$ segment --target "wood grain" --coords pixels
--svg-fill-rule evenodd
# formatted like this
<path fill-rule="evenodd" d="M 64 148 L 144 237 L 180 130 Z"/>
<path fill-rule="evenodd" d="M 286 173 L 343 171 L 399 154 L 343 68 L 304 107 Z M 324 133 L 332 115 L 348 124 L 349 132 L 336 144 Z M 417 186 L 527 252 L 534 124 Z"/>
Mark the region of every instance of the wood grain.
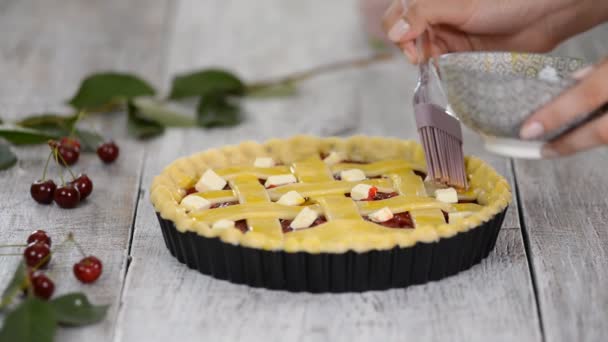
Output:
<path fill-rule="evenodd" d="M 608 313 L 608 289 L 605 284 L 608 279 L 608 216 L 607 212 L 608 204 L 605 194 L 608 190 L 608 151 L 603 147 L 598 150 L 563 159 L 548 161 L 515 161 L 515 167 L 525 228 L 528 238 L 530 260 L 534 274 L 544 334 L 547 341 L 605 341 L 608 334 L 606 320 Z M 608 50 L 602 38 L 608 34 L 608 23 L 570 40 L 556 49 L 555 54 L 577 56 L 592 62 L 608 55 Z"/>
<path fill-rule="evenodd" d="M 494 253 L 479 266 L 443 281 L 407 289 L 359 294 L 327 295 L 296 294 L 248 288 L 207 277 L 178 263 L 165 248 L 147 192 L 138 206 L 131 256 L 132 261 L 127 278 L 115 341 L 212 340 L 300 340 L 304 341 L 401 340 L 411 335 L 422 341 L 463 340 L 469 341 L 496 340 L 540 341 L 540 333 L 531 283 L 516 208 L 512 207 Z M 271 75 L 277 75 L 331 61 L 370 53 L 359 30 L 356 8 L 351 1 L 313 2 L 292 2 L 265 0 L 249 6 L 245 3 L 182 1 L 178 7 L 168 72 L 192 69 L 197 66 L 218 65 L 234 68 L 250 79 Z M 368 134 L 416 139 L 409 94 L 415 83 L 416 71 L 399 60 L 367 69 L 333 74 L 302 83 L 300 96 L 276 101 L 247 101 L 248 121 L 238 128 L 203 132 L 195 130 L 172 130 L 148 148 L 155 157 L 146 159 L 142 186 L 147 189 L 154 175 L 175 158 L 211 147 L 235 143 L 245 139 L 263 140 L 275 136 L 284 137 L 298 133 L 329 135 Z M 470 151 L 487 159 L 512 182 L 509 160 L 486 155 L 474 143 Z M 319 17 L 314 26 L 307 23 L 313 13 Z M 204 15 L 205 11 L 222 15 Z M 229 33 L 218 29 L 229 27 Z"/>
<path fill-rule="evenodd" d="M 21 243 L 32 229 L 48 229 L 57 243 L 69 232 L 74 232 L 85 249 L 104 259 L 104 275 L 98 283 L 84 288 L 95 302 L 112 304 L 110 314 L 103 323 L 82 329 L 61 329 L 57 341 L 107 341 L 292 340 L 313 341 L 382 340 L 541 341 L 602 341 L 608 332 L 608 293 L 605 289 L 608 267 L 607 200 L 601 195 L 608 190 L 605 170 L 608 162 L 606 149 L 559 161 L 515 161 L 527 246 L 523 242 L 517 205 L 510 208 L 494 252 L 480 266 L 439 282 L 399 290 L 337 295 L 296 294 L 247 288 L 204 276 L 178 263 L 166 250 L 147 192 L 152 177 L 175 158 L 214 146 L 305 133 L 325 136 L 364 134 L 416 139 L 410 101 L 417 71 L 400 59 L 366 69 L 333 73 L 302 83 L 298 96 L 273 101 L 246 100 L 247 121 L 236 129 L 196 130 L 170 130 L 163 137 L 143 144 L 124 139 L 124 114 L 114 113 L 113 120 L 93 119 L 88 126 L 110 132 L 120 141 L 122 158 L 115 165 L 103 166 L 94 155 L 85 155 L 75 169 L 86 170 L 96 184 L 93 196 L 81 208 L 69 211 L 34 204 L 27 193 L 30 182 L 39 177 L 46 151 L 44 147 L 16 148 L 21 162 L 11 170 L 0 172 L 0 234 L 2 243 Z M 74 92 L 81 78 L 91 72 L 111 69 L 136 72 L 166 91 L 172 74 L 209 66 L 233 68 L 246 80 L 265 79 L 323 64 L 372 54 L 362 33 L 356 3 L 349 0 L 286 1 L 158 0 L 149 1 L 7 0 L 0 2 L 0 113 L 3 119 L 14 119 L 33 112 L 66 110 L 62 102 Z M 608 34 L 607 24 L 561 45 L 555 52 L 595 61 L 608 54 L 607 47 L 599 42 Z M 59 293 L 83 289 L 73 278 L 70 265 L 80 257 L 73 248 L 56 254 L 51 270 Z M 465 132 L 467 153 L 482 156 L 515 185 L 510 160 L 485 153 L 473 133 Z M 16 259 L 5 257 L 0 258 L 0 279 L 8 279 L 16 264 Z M 538 293 L 540 319 L 537 311 L 532 280 Z M 133 243 L 129 243 L 134 218 Z"/>
<path fill-rule="evenodd" d="M 158 75 L 161 70 L 161 56 L 148 52 L 163 49 L 164 9 L 169 1 L 110 1 L 96 2 L 68 1 L 20 1 L 2 1 L 0 13 L 0 65 L 0 111 L 4 119 L 16 119 L 26 114 L 51 110 L 64 110 L 62 103 L 74 92 L 81 78 L 90 72 L 108 69 L 137 71 L 147 75 Z M 40 177 L 49 149 L 43 146 L 15 148 L 20 161 L 13 169 L 0 172 L 1 201 L 0 206 L 0 234 L 2 243 L 23 243 L 30 232 L 36 229 L 44 229 L 52 235 L 54 245 L 58 246 L 69 232 L 73 232 L 85 251 L 100 257 L 104 266 L 103 275 L 97 283 L 86 287 L 78 283 L 72 274 L 72 265 L 82 257 L 72 245 L 57 251 L 50 266 L 50 275 L 55 282 L 57 295 L 72 291 L 84 291 L 94 303 L 111 304 L 109 314 L 103 322 L 86 328 L 60 329 L 55 337 L 59 341 L 108 341 L 112 338 L 127 262 L 129 239 L 136 204 L 143 161 L 142 146 L 122 137 L 124 123 L 117 113 L 111 119 L 99 118 L 90 120 L 84 125 L 114 136 L 121 147 L 121 156 L 115 164 L 103 165 L 95 154 L 82 154 L 75 171 L 86 171 L 94 183 L 94 193 L 78 209 L 64 210 L 54 205 L 39 205 L 30 198 L 29 185 Z M 9 279 L 16 266 L 18 257 L 1 257 L 0 262 L 0 279 Z M 51 174 L 58 183 L 57 169 L 51 168 Z"/>

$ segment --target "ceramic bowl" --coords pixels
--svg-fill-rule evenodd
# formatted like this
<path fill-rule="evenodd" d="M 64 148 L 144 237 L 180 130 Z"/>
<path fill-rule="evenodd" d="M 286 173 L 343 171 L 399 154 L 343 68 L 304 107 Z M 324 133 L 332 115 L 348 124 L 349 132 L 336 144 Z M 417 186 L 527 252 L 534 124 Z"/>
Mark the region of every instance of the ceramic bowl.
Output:
<path fill-rule="evenodd" d="M 487 149 L 505 155 L 528 158 L 539 158 L 542 144 L 567 130 L 578 123 L 571 123 L 553 134 L 544 136 L 535 141 L 523 141 L 519 139 L 519 131 L 525 120 L 534 112 L 578 82 L 570 75 L 585 65 L 582 59 L 534 54 L 503 52 L 468 52 L 446 54 L 439 57 L 438 62 L 441 78 L 451 109 L 464 124 L 484 137 Z"/>

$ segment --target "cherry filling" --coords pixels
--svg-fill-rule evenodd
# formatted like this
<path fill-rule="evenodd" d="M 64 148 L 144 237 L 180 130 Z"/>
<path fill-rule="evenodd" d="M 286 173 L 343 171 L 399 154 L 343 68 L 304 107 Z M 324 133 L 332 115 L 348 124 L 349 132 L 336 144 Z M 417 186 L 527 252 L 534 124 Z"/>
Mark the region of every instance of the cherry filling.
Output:
<path fill-rule="evenodd" d="M 382 200 L 387 199 L 398 196 L 398 193 L 396 192 L 385 193 L 383 192 L 377 192 L 374 197 L 373 200 Z"/>
<path fill-rule="evenodd" d="M 415 228 L 411 216 L 408 211 L 407 212 L 400 213 L 394 214 L 393 218 L 387 221 L 383 222 L 373 222 L 380 225 L 391 228 Z M 365 216 L 364 219 L 370 221 L 369 217 Z"/>
<path fill-rule="evenodd" d="M 372 197 L 372 193 L 369 198 L 362 200 L 365 201 L 372 201 L 388 199 L 394 197 L 398 196 L 398 192 L 392 192 L 388 193 L 384 192 L 376 192 L 378 191 L 374 192 Z M 347 197 L 351 197 L 351 193 L 346 193 L 345 196 Z"/>
<path fill-rule="evenodd" d="M 191 188 L 186 189 L 186 196 L 191 194 L 196 193 L 198 192 L 195 187 L 191 187 Z M 229 184 L 225 184 L 227 185 L 221 190 L 231 190 L 231 188 Z"/>
<path fill-rule="evenodd" d="M 239 230 L 244 233 L 246 233 L 249 229 L 246 220 L 242 219 L 244 220 L 239 220 L 235 222 L 235 228 Z"/>
<path fill-rule="evenodd" d="M 282 227 L 283 233 L 288 233 L 294 231 L 294 229 L 290 226 L 293 220 L 280 219 L 280 223 Z M 323 216 L 319 216 L 313 223 L 310 227 L 306 228 L 306 229 L 314 227 L 327 222 L 326 218 Z"/>
<path fill-rule="evenodd" d="M 215 203 L 210 206 L 210 209 L 221 208 L 230 206 L 235 205 L 240 203 L 236 201 L 233 201 L 231 202 Z"/>

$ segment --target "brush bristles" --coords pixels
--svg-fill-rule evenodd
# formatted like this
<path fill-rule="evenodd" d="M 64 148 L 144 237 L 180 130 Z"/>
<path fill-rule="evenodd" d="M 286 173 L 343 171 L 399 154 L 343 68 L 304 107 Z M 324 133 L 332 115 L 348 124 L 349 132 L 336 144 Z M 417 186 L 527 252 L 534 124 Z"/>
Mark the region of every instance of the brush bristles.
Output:
<path fill-rule="evenodd" d="M 431 179 L 453 186 L 460 188 L 467 188 L 467 179 L 464 162 L 464 156 L 461 141 L 443 131 L 444 130 L 429 126 L 419 128 L 419 132 L 427 163 L 428 175 Z"/>

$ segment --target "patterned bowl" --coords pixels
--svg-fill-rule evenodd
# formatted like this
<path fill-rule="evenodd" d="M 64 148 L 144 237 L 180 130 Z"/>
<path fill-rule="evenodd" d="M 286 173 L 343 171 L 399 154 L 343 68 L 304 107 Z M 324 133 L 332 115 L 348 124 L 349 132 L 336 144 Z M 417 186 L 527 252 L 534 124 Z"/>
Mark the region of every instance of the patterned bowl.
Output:
<path fill-rule="evenodd" d="M 567 125 L 557 132 L 542 137 L 535 141 L 523 141 L 519 139 L 519 132 L 522 124 L 531 114 L 560 94 L 578 82 L 569 75 L 585 65 L 581 59 L 532 54 L 505 52 L 469 52 L 447 54 L 439 57 L 438 62 L 443 86 L 446 90 L 450 108 L 464 124 L 484 137 L 487 149 L 500 154 L 526 158 L 539 158 L 542 144 L 580 123 L 580 120 Z"/>

